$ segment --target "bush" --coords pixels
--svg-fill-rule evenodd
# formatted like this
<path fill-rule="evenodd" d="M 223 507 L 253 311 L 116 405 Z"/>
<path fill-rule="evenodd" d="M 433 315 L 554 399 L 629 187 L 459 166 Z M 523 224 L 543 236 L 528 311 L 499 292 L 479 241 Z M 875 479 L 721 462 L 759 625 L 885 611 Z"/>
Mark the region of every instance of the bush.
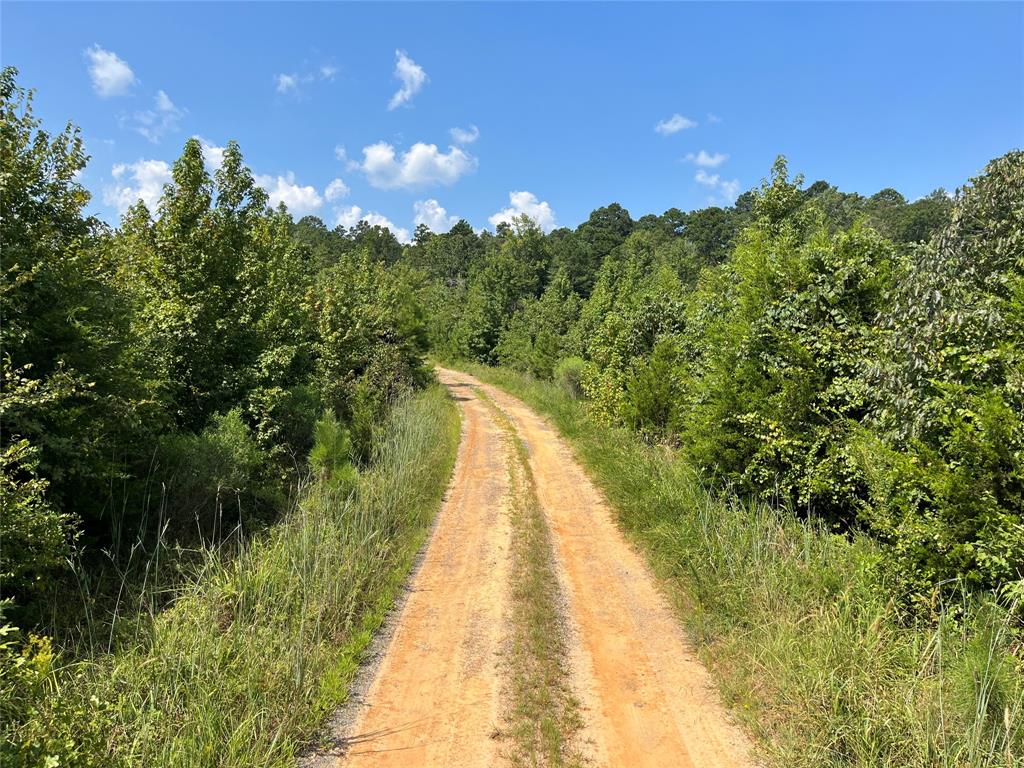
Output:
<path fill-rule="evenodd" d="M 629 426 L 650 437 L 661 438 L 669 434 L 678 423 L 677 406 L 681 392 L 676 363 L 679 354 L 674 337 L 664 337 L 655 344 L 649 357 L 639 359 L 632 376 L 628 380 L 623 408 L 623 421 Z"/>
<path fill-rule="evenodd" d="M 352 443 L 348 431 L 331 410 L 327 410 L 316 423 L 314 430 L 313 446 L 309 456 L 310 465 L 320 482 L 327 484 L 334 490 L 344 492 L 354 487 L 358 477 L 358 473 L 351 463 L 352 451 Z"/>
<path fill-rule="evenodd" d="M 873 424 L 882 442 L 865 456 L 871 479 L 871 508 L 865 518 L 894 554 L 885 563 L 905 592 L 924 605 L 932 598 L 932 585 L 962 576 L 974 587 L 999 589 L 1021 579 L 1024 569 L 1024 258 L 1024 152 L 1017 151 L 992 161 L 955 202 L 950 225 L 928 244 L 909 251 L 878 323 L 883 334 L 879 360 L 870 375 L 875 403 Z"/>
<path fill-rule="evenodd" d="M 216 538 L 228 532 L 236 525 L 266 521 L 285 501 L 269 457 L 262 451 L 244 422 L 239 408 L 234 408 L 225 414 L 217 415 L 200 435 L 176 434 L 165 439 L 158 450 L 160 467 L 159 473 L 166 487 L 166 514 L 172 535 L 177 536 L 198 526 L 200 533 Z"/>
<path fill-rule="evenodd" d="M 581 399 L 584 395 L 582 384 L 587 364 L 582 358 L 576 357 L 562 359 L 554 368 L 554 379 L 573 400 Z"/>
<path fill-rule="evenodd" d="M 20 440 L 5 447 L 0 455 L 0 578 L 3 584 L 5 596 L 15 596 L 22 600 L 34 595 L 41 583 L 64 565 L 70 554 L 73 535 L 73 524 L 69 515 L 60 513 L 46 499 L 47 481 L 37 475 L 37 451 L 25 440 Z"/>

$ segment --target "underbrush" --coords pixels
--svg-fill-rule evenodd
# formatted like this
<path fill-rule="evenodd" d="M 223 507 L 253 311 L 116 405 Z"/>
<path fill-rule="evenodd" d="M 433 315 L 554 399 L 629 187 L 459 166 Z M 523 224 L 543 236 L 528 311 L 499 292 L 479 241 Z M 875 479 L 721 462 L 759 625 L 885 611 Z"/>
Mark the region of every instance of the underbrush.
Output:
<path fill-rule="evenodd" d="M 391 603 L 429 529 L 454 462 L 459 430 L 457 409 L 439 386 L 398 403 L 376 441 L 370 469 L 339 483 L 337 473 L 322 471 L 302 489 L 295 504 L 280 522 L 252 540 L 237 537 L 195 558 L 187 578 L 178 578 L 173 596 L 162 595 L 163 611 L 148 611 L 152 594 L 139 605 L 123 606 L 124 618 L 109 628 L 112 651 L 72 660 L 44 638 L 23 638 L 8 626 L 0 640 L 0 716 L 4 737 L 0 753 L 4 765 L 68 765 L 253 766 L 292 765 L 299 749 L 312 738 L 325 716 L 344 700 L 361 653 Z"/>
<path fill-rule="evenodd" d="M 463 365 L 466 370 L 518 397 L 552 420 L 610 500 L 623 527 L 648 558 L 679 610 L 680 618 L 720 686 L 725 701 L 755 737 L 770 763 L 781 766 L 1017 767 L 1024 765 L 1024 637 L 1008 611 L 983 595 L 954 590 L 961 597 L 953 604 L 936 593 L 933 616 L 909 624 L 897 608 L 900 601 L 880 575 L 881 549 L 865 535 L 835 535 L 824 526 L 763 503 L 748 503 L 731 494 L 710 492 L 697 473 L 668 448 L 647 445 L 633 432 L 608 426 L 588 415 L 586 403 L 573 400 L 564 387 L 503 369 Z"/>

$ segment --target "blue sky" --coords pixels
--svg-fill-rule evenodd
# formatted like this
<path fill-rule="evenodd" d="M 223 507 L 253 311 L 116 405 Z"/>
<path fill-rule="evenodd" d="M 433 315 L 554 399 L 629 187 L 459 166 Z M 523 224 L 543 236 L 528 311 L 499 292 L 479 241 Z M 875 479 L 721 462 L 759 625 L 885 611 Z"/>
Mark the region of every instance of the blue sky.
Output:
<path fill-rule="evenodd" d="M 82 180 L 93 193 L 92 210 L 112 222 L 137 194 L 153 197 L 188 136 L 202 137 L 215 164 L 216 148 L 235 138 L 259 181 L 298 215 L 316 213 L 330 225 L 367 218 L 410 233 L 419 220 L 441 230 L 459 217 L 489 229 L 502 217 L 524 210 L 546 226 L 579 224 L 594 208 L 617 200 L 636 216 L 727 202 L 765 177 L 777 153 L 788 155 L 791 170 L 867 195 L 891 185 L 913 200 L 940 186 L 952 189 L 982 169 L 986 161 L 1024 143 L 1024 3 L 564 4 L 172 4 L 2 3 L 2 62 L 19 67 L 21 84 L 37 89 L 36 112 L 52 130 L 71 120 L 80 125 L 91 160 Z"/>

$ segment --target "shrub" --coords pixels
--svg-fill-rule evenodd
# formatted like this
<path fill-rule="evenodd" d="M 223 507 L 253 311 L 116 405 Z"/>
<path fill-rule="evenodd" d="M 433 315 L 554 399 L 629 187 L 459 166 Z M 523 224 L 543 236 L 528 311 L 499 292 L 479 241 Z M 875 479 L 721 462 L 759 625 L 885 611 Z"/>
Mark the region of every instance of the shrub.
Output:
<path fill-rule="evenodd" d="M 38 453 L 26 440 L 20 440 L 4 447 L 0 457 L 0 579 L 3 583 L 5 596 L 30 597 L 44 579 L 63 566 L 70 552 L 73 535 L 73 523 L 69 515 L 59 512 L 46 499 L 47 481 L 37 475 Z"/>
<path fill-rule="evenodd" d="M 226 413 L 215 416 L 200 435 L 175 434 L 165 439 L 158 450 L 161 476 L 166 486 L 166 514 L 173 535 L 180 535 L 197 525 L 201 533 L 215 538 L 227 532 L 234 526 L 223 519 L 225 511 L 231 523 L 265 522 L 273 512 L 283 504 L 283 495 L 268 457 L 260 448 L 242 418 L 240 408 L 234 408 Z"/>
<path fill-rule="evenodd" d="M 623 422 L 640 432 L 654 438 L 665 437 L 677 421 L 677 406 L 681 390 L 676 364 L 678 352 L 674 337 L 664 337 L 655 344 L 649 357 L 639 359 L 633 374 L 628 380 L 623 408 Z"/>
<path fill-rule="evenodd" d="M 355 486 L 358 474 L 351 462 L 352 444 L 348 431 L 331 410 L 327 410 L 315 424 L 312 450 L 309 456 L 310 465 L 319 480 L 335 490 L 346 491 Z"/>
<path fill-rule="evenodd" d="M 581 357 L 570 357 L 562 360 L 557 364 L 554 370 L 554 379 L 573 400 L 581 399 L 584 395 L 582 384 L 587 364 Z"/>
<path fill-rule="evenodd" d="M 930 600 L 933 584 L 963 576 L 972 587 L 1000 587 L 1020 579 L 1024 569 L 1024 354 L 1024 152 L 1017 151 L 992 161 L 955 202 L 950 225 L 928 244 L 909 251 L 879 322 L 883 337 L 879 361 L 870 375 L 875 404 L 873 424 L 881 439 L 865 457 L 870 474 L 872 507 L 865 515 L 873 530 L 887 542 L 895 555 L 885 561 L 903 589 L 921 603 Z"/>

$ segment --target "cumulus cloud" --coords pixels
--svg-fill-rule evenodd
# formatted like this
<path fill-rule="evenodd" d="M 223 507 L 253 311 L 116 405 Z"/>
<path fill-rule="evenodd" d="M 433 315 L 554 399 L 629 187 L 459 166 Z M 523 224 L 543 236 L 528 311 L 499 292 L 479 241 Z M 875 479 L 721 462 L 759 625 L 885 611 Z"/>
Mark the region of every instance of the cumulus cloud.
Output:
<path fill-rule="evenodd" d="M 181 119 L 187 111 L 175 105 L 167 94 L 160 89 L 154 99 L 154 105 L 152 109 L 134 112 L 131 122 L 135 130 L 153 143 L 158 143 L 165 133 L 177 131 Z"/>
<path fill-rule="evenodd" d="M 440 151 L 436 145 L 419 142 L 399 156 L 391 144 L 379 142 L 363 148 L 363 159 L 361 163 L 354 162 L 349 165 L 363 172 L 372 186 L 382 189 L 413 188 L 434 185 L 450 185 L 477 167 L 477 160 L 458 147 L 451 146 L 447 153 Z"/>
<path fill-rule="evenodd" d="M 105 188 L 103 194 L 104 202 L 122 214 L 141 198 L 151 212 L 155 210 L 163 191 L 164 185 L 172 182 L 171 166 L 163 160 L 141 159 L 134 163 L 114 165 L 112 169 L 113 184 Z"/>
<path fill-rule="evenodd" d="M 104 98 L 126 94 L 131 86 L 137 82 L 133 71 L 128 64 L 113 52 L 105 50 L 97 44 L 90 48 L 85 50 L 85 54 L 89 61 L 89 74 L 92 81 L 93 88 L 97 94 Z"/>
<path fill-rule="evenodd" d="M 720 165 L 728 159 L 728 154 L 717 153 L 709 154 L 704 150 L 700 150 L 697 154 L 689 153 L 682 159 L 687 162 L 691 162 L 701 167 L 714 168 Z"/>
<path fill-rule="evenodd" d="M 283 94 L 296 91 L 299 84 L 299 77 L 294 74 L 282 74 L 275 75 L 276 91 Z"/>
<path fill-rule="evenodd" d="M 392 97 L 388 105 L 388 110 L 393 110 L 402 105 L 410 102 L 413 97 L 420 91 L 428 79 L 426 74 L 422 67 L 415 63 L 404 51 L 396 50 L 396 64 L 393 76 L 401 82 L 401 87 Z"/>
<path fill-rule="evenodd" d="M 402 244 L 411 242 L 408 229 L 395 226 L 387 217 L 375 212 L 364 212 L 357 204 L 352 206 L 344 207 L 336 210 L 335 226 L 350 228 L 363 221 L 372 226 L 379 226 L 387 228 Z"/>
<path fill-rule="evenodd" d="M 466 129 L 455 127 L 450 129 L 450 135 L 455 143 L 461 145 L 469 144 L 475 142 L 480 136 L 479 130 L 476 125 L 471 125 Z"/>
<path fill-rule="evenodd" d="M 323 79 L 328 80 L 333 80 L 336 75 L 338 71 L 337 67 L 330 65 L 322 65 L 320 68 L 320 74 Z"/>
<path fill-rule="evenodd" d="M 323 196 L 329 201 L 333 201 L 341 199 L 347 196 L 350 192 L 349 188 L 342 179 L 336 178 L 327 185 Z"/>
<path fill-rule="evenodd" d="M 447 232 L 459 221 L 459 217 L 453 215 L 449 216 L 445 208 L 435 199 L 429 199 L 414 202 L 414 225 L 425 224 L 432 232 L 439 233 Z"/>
<path fill-rule="evenodd" d="M 335 146 L 334 152 L 336 159 L 342 162 L 347 162 L 347 154 L 345 146 L 339 144 Z"/>
<path fill-rule="evenodd" d="M 737 179 L 730 180 L 726 180 L 720 177 L 719 174 L 710 174 L 703 169 L 699 169 L 694 177 L 697 182 L 714 190 L 729 204 L 735 202 L 740 190 L 740 183 Z"/>
<path fill-rule="evenodd" d="M 294 173 L 290 171 L 283 176 L 254 175 L 255 182 L 267 192 L 271 206 L 276 207 L 281 203 L 285 204 L 288 209 L 294 216 L 299 217 L 316 212 L 323 205 L 323 199 L 313 186 L 302 186 L 296 183 Z"/>
<path fill-rule="evenodd" d="M 692 120 L 677 113 L 670 117 L 659 122 L 655 126 L 654 130 L 661 135 L 669 135 L 674 134 L 686 129 L 696 127 L 697 123 Z"/>
<path fill-rule="evenodd" d="M 509 193 L 510 206 L 501 210 L 489 217 L 489 222 L 496 227 L 501 222 L 510 223 L 524 214 L 534 221 L 544 232 L 549 232 L 556 227 L 556 219 L 553 211 L 548 203 L 540 201 L 533 193 L 526 191 L 514 191 Z"/>
<path fill-rule="evenodd" d="M 718 124 L 722 122 L 722 118 L 712 113 L 707 113 L 707 120 L 708 124 Z"/>

